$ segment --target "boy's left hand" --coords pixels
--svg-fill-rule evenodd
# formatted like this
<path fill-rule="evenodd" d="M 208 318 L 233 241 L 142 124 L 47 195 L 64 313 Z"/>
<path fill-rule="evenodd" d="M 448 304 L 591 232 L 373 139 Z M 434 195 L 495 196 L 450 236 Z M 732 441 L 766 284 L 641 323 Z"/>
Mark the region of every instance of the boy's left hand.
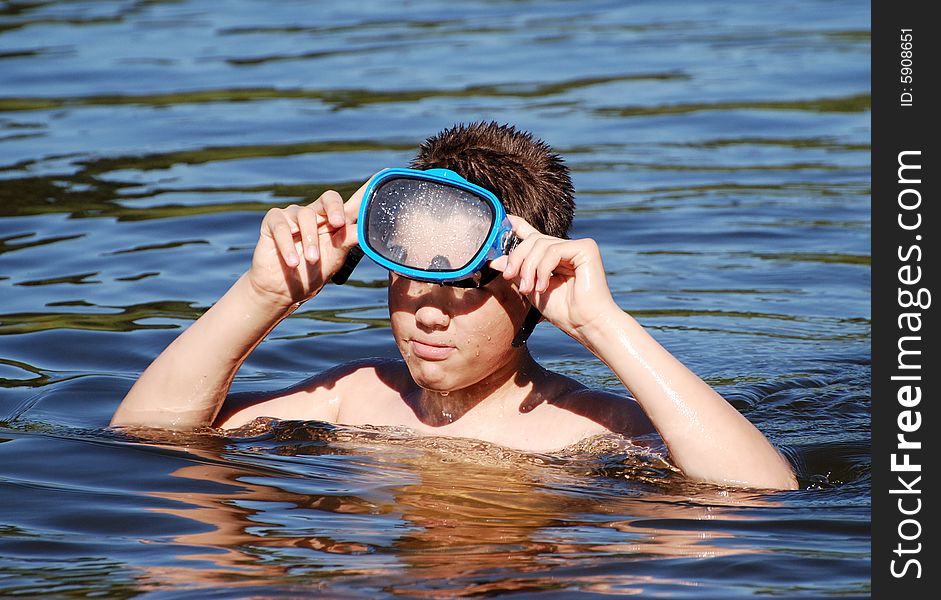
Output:
<path fill-rule="evenodd" d="M 613 310 L 621 311 L 612 298 L 606 279 L 599 248 L 591 238 L 567 240 L 542 234 L 522 218 L 510 214 L 514 233 L 522 240 L 509 255 L 492 261 L 490 267 L 503 272 L 504 279 L 514 282 L 521 293 L 553 324 L 574 338 L 581 340 L 584 328 Z"/>

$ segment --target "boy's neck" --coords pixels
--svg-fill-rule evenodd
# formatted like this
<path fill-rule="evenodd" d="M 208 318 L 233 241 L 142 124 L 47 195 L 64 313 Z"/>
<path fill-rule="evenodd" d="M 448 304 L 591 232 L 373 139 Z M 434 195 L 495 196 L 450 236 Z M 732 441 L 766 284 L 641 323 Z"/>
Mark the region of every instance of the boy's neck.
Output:
<path fill-rule="evenodd" d="M 420 421 L 429 426 L 437 427 L 456 422 L 473 409 L 499 411 L 509 404 L 520 407 L 531 402 L 531 398 L 548 372 L 535 361 L 524 346 L 515 355 L 515 360 L 509 361 L 479 382 L 460 390 L 444 393 L 419 388 L 413 393 L 408 395 L 406 400 Z"/>

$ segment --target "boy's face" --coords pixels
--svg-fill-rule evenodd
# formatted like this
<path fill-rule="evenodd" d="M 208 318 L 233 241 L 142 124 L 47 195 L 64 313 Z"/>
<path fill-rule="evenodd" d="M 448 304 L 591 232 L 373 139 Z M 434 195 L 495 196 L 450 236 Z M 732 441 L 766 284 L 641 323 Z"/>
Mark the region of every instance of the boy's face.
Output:
<path fill-rule="evenodd" d="M 392 331 L 414 381 L 423 388 L 441 392 L 459 390 L 479 382 L 504 365 L 514 364 L 520 350 L 510 346 L 530 307 L 511 284 L 499 277 L 482 288 L 458 288 L 417 281 L 392 273 L 388 292 Z"/>

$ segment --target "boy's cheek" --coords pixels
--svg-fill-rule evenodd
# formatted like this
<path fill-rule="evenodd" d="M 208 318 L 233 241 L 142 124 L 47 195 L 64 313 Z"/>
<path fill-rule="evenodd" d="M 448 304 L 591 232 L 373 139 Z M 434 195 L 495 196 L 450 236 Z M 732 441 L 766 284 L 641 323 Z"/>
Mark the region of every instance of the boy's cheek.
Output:
<path fill-rule="evenodd" d="M 492 288 L 494 298 L 512 318 L 518 313 L 525 315 L 529 308 L 529 303 L 520 293 L 515 283 L 505 281 L 501 281 Z"/>

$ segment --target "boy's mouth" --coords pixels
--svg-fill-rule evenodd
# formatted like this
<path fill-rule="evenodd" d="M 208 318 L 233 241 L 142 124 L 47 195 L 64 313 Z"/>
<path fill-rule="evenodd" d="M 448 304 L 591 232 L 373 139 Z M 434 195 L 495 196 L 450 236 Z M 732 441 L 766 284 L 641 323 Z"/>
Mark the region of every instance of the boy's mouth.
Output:
<path fill-rule="evenodd" d="M 453 346 L 429 342 L 424 342 L 414 339 L 410 339 L 409 343 L 412 353 L 416 356 L 425 360 L 437 361 L 444 360 L 457 349 Z"/>

